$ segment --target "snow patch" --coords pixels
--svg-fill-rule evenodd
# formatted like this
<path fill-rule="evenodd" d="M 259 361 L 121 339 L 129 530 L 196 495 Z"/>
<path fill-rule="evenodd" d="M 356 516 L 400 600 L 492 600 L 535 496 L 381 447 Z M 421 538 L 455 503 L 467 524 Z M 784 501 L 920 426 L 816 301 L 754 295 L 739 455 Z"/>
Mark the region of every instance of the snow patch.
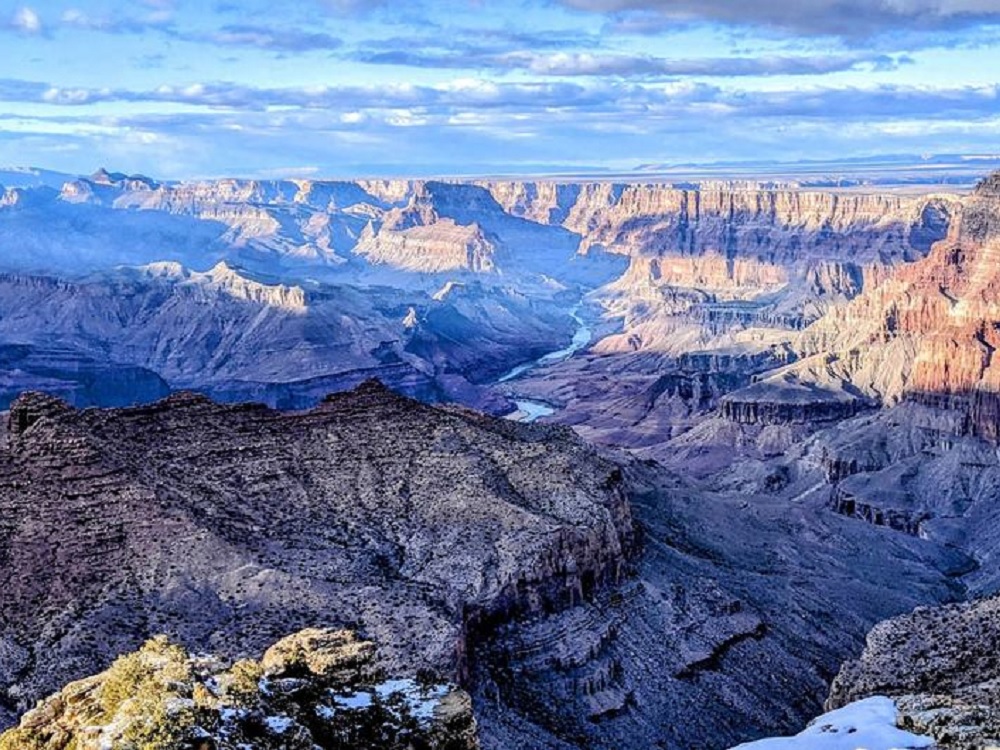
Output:
<path fill-rule="evenodd" d="M 740 745 L 730 750 L 911 750 L 930 747 L 934 744 L 931 738 L 908 733 L 896 727 L 897 710 L 895 704 L 890 698 L 877 696 L 853 703 L 823 715 L 816 719 L 801 733 L 793 737 L 771 738 Z"/>
<path fill-rule="evenodd" d="M 339 694 L 331 693 L 332 706 L 328 707 L 322 706 L 317 708 L 317 713 L 322 719 L 331 720 L 338 710 L 364 710 L 372 707 L 376 694 L 381 702 L 387 701 L 391 696 L 399 695 L 411 715 L 420 722 L 425 722 L 433 719 L 435 711 L 443 698 L 453 690 L 453 686 L 447 684 L 423 685 L 412 679 L 394 679 L 376 685 L 373 689 L 349 694 Z"/>
<path fill-rule="evenodd" d="M 265 723 L 269 731 L 275 735 L 282 735 L 289 731 L 295 724 L 294 720 L 287 716 L 281 715 L 274 715 L 265 717 Z"/>
<path fill-rule="evenodd" d="M 445 285 L 434 294 L 432 298 L 436 301 L 442 301 L 446 299 L 456 287 L 463 287 L 463 284 L 452 281 L 448 281 Z"/>

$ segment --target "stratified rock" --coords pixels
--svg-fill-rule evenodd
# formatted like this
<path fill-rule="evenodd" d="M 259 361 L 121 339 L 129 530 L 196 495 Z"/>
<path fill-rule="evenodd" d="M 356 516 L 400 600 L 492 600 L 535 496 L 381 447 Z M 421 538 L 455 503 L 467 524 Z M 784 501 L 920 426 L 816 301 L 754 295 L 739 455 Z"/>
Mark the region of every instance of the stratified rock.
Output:
<path fill-rule="evenodd" d="M 42 395 L 28 395 L 12 405 L 10 447 L 0 453 L 0 644 L 13 653 L 26 648 L 32 656 L 5 687 L 0 703 L 23 709 L 56 684 L 94 671 L 152 634 L 163 632 L 191 647 L 234 657 L 259 652 L 278 636 L 303 627 L 354 626 L 385 644 L 379 662 L 390 674 L 412 674 L 424 669 L 454 680 L 466 677 L 472 647 L 490 628 L 515 618 L 572 607 L 624 578 L 637 544 L 621 473 L 564 429 L 523 426 L 474 414 L 427 407 L 370 382 L 350 393 L 334 395 L 312 412 L 282 414 L 256 405 L 222 406 L 196 394 L 181 393 L 147 407 L 78 411 Z M 337 671 L 308 631 L 274 649 L 264 660 L 269 671 L 304 651 L 309 672 Z M 350 644 L 333 644 L 339 655 Z"/>
<path fill-rule="evenodd" d="M 41 390 L 59 397 L 76 406 L 124 406 L 154 401 L 169 394 L 170 388 L 164 379 L 147 368 L 108 361 L 99 354 L 69 346 L 12 344 L 0 346 L 0 409 L 6 408 L 24 391 Z"/>
<path fill-rule="evenodd" d="M 934 245 L 928 257 L 898 269 L 845 306 L 834 309 L 802 335 L 798 348 L 805 358 L 795 367 L 803 379 L 841 383 L 844 387 L 892 405 L 904 399 L 963 416 L 956 434 L 981 436 L 991 440 L 1000 439 L 1000 371 L 992 354 L 998 345 L 997 328 L 1000 318 L 1000 202 L 994 189 L 996 176 L 986 179 L 972 196 L 965 200 L 959 220 L 953 223 L 947 237 Z"/>
<path fill-rule="evenodd" d="M 778 258 L 796 256 L 870 259 L 880 256 L 919 257 L 933 241 L 943 237 L 955 202 L 951 198 L 826 191 L 757 183 L 708 181 L 696 186 L 677 186 L 666 183 L 586 183 L 566 184 L 493 181 L 482 183 L 508 212 L 545 223 L 561 224 L 582 236 L 584 248 L 600 245 L 612 251 L 638 255 L 701 255 L 708 251 L 722 252 L 729 257 L 752 257 L 765 245 Z"/>
<path fill-rule="evenodd" d="M 11 407 L 8 413 L 8 435 L 10 439 L 16 440 L 30 428 L 40 421 L 47 418 L 56 418 L 72 411 L 70 405 L 59 399 L 43 393 L 31 392 L 22 395 Z"/>
<path fill-rule="evenodd" d="M 475 185 L 429 181 L 416 183 L 407 205 L 387 210 L 378 226 L 373 222 L 366 227 L 353 251 L 371 263 L 413 272 L 432 273 L 465 271 L 480 274 L 542 274 L 562 283 L 580 283 L 593 287 L 610 280 L 623 269 L 624 264 L 604 258 L 599 251 L 589 255 L 578 253 L 579 238 L 563 228 L 534 222 L 507 213 L 486 189 Z"/>
<path fill-rule="evenodd" d="M 720 413 L 723 418 L 742 424 L 755 425 L 808 424 L 815 425 L 824 422 L 833 422 L 855 415 L 868 405 L 863 400 L 842 392 L 828 390 L 805 383 L 788 380 L 779 384 L 772 381 L 757 383 L 723 397 L 720 402 Z"/>

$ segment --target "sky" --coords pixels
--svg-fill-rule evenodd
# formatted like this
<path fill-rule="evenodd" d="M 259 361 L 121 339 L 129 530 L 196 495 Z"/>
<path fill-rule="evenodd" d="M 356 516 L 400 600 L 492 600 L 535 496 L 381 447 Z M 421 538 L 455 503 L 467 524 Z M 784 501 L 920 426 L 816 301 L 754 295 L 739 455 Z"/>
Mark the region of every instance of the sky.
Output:
<path fill-rule="evenodd" d="M 625 171 L 644 165 L 868 157 L 885 154 L 1000 153 L 1000 0 L 469 0 L 0 0 L 0 163 L 86 173 L 101 167 L 171 179 L 225 176 L 403 176 Z"/>

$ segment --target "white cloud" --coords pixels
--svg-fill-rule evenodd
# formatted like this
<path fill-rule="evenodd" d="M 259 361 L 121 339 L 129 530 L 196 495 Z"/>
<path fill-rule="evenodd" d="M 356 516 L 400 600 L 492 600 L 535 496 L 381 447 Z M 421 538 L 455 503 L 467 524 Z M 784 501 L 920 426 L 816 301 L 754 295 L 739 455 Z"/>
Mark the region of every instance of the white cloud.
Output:
<path fill-rule="evenodd" d="M 36 11 L 29 7 L 25 6 L 16 10 L 11 21 L 11 26 L 23 33 L 30 34 L 39 34 L 43 32 L 43 25 L 41 19 Z"/>

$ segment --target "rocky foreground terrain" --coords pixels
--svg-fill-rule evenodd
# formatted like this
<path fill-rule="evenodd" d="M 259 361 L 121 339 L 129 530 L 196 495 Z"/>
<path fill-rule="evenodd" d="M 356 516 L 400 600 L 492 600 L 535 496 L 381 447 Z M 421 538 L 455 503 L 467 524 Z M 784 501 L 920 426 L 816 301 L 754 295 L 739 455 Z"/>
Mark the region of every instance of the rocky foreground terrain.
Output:
<path fill-rule="evenodd" d="M 98 750 L 108 747 L 184 747 L 234 750 L 249 747 L 271 750 L 338 750 L 363 747 L 378 750 L 431 747 L 447 750 L 477 750 L 476 727 L 468 695 L 452 685 L 410 679 L 387 679 L 373 667 L 375 644 L 361 640 L 349 631 L 305 630 L 285 638 L 267 649 L 260 661 L 245 659 L 231 664 L 208 656 L 192 656 L 162 636 L 148 641 L 139 651 L 119 657 L 106 672 L 71 684 L 27 713 L 16 728 L 0 735 L 0 748 L 7 750 Z"/>
<path fill-rule="evenodd" d="M 934 739 L 943 750 L 1000 746 L 1000 659 L 996 647 L 1000 631 L 1000 599 L 992 598 L 937 608 L 924 607 L 880 624 L 869 635 L 866 647 L 860 658 L 847 663 L 834 681 L 828 703 L 835 707 L 867 695 L 878 694 L 893 696 L 900 712 L 899 723 Z"/>

